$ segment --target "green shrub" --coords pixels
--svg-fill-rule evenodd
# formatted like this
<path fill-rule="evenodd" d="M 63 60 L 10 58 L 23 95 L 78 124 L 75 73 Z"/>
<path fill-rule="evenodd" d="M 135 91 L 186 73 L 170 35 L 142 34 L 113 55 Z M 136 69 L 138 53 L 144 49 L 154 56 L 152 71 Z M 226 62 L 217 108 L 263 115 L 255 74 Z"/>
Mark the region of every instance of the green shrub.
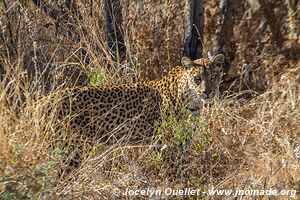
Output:
<path fill-rule="evenodd" d="M 49 198 L 53 196 L 53 189 L 57 182 L 54 175 L 54 170 L 58 164 L 58 158 L 60 154 L 58 150 L 54 150 L 51 155 L 50 159 L 45 162 L 40 163 L 24 162 L 25 158 L 24 153 L 24 147 L 18 143 L 13 150 L 13 158 L 9 160 L 6 164 L 3 175 L 0 178 L 0 182 L 2 186 L 2 190 L 0 194 L 0 199 L 34 199 Z"/>

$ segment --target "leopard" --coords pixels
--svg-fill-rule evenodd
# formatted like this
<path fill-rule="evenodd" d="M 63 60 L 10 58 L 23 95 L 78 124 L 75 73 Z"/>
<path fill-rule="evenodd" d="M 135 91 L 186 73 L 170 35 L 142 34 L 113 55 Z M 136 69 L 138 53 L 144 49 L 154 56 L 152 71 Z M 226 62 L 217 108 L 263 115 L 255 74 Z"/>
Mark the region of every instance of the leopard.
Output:
<path fill-rule="evenodd" d="M 194 116 L 199 116 L 204 105 L 210 102 L 217 95 L 222 73 L 222 66 L 224 62 L 224 55 L 220 54 L 208 58 L 192 59 L 184 56 L 181 60 L 181 65 L 173 68 L 161 79 L 124 84 L 71 88 L 64 92 L 64 96 L 61 101 L 57 119 L 60 126 L 74 137 L 74 135 L 97 140 L 99 142 L 113 144 L 125 138 L 129 138 L 133 141 L 137 141 L 153 134 L 154 124 L 160 121 L 162 114 L 165 110 L 179 114 L 183 109 L 188 111 Z"/>

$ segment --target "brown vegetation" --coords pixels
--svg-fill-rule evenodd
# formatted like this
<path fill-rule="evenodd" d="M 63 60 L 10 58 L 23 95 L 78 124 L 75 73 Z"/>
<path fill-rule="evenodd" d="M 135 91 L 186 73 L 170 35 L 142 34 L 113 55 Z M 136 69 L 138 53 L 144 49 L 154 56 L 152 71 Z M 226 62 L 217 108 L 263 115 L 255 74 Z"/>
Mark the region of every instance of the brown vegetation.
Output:
<path fill-rule="evenodd" d="M 122 1 L 124 38 L 126 46 L 126 57 L 123 63 L 112 60 L 105 42 L 104 23 L 102 16 L 102 4 L 95 1 L 77 1 L 80 12 L 80 20 L 77 13 L 65 11 L 75 18 L 55 20 L 47 15 L 30 1 L 0 1 L 0 181 L 0 198 L 7 199 L 34 198 L 50 198 L 65 197 L 71 199 L 83 197 L 99 199 L 118 197 L 112 192 L 118 190 L 148 188 L 193 188 L 205 191 L 212 187 L 227 189 L 291 189 L 300 191 L 300 57 L 299 14 L 299 5 L 294 5 L 293 1 L 280 1 L 267 8 L 254 7 L 256 1 L 246 1 L 236 8 L 234 29 L 232 37 L 236 54 L 222 87 L 221 98 L 216 100 L 204 110 L 201 117 L 181 121 L 168 116 L 159 127 L 150 144 L 133 145 L 127 144 L 116 144 L 109 146 L 99 144 L 95 145 L 81 166 L 66 179 L 58 179 L 58 165 L 63 152 L 59 149 L 48 149 L 55 121 L 51 113 L 57 108 L 52 94 L 62 88 L 77 85 L 121 83 L 161 77 L 165 71 L 178 64 L 182 56 L 184 27 L 184 1 L 127 1 Z M 204 54 L 213 50 L 216 39 L 217 21 L 219 15 L 217 1 L 206 1 L 205 7 Z M 263 19 L 264 9 L 273 10 Z M 276 25 L 267 26 L 271 19 L 271 23 L 280 24 L 280 31 Z M 278 35 L 281 41 L 275 41 Z"/>

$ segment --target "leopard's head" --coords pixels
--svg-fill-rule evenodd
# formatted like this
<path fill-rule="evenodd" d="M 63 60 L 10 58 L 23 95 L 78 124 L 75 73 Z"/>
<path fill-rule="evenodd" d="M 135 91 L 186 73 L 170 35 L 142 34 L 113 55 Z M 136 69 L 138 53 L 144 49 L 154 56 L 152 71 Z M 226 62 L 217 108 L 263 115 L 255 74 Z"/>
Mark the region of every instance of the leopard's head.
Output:
<path fill-rule="evenodd" d="M 183 91 L 182 96 L 187 109 L 191 110 L 194 115 L 199 115 L 202 107 L 204 103 L 210 102 L 217 92 L 221 78 L 222 70 L 222 65 L 224 61 L 224 55 L 219 54 L 210 58 L 201 58 L 196 60 L 192 60 L 186 57 L 183 57 L 181 62 L 185 70 L 182 87 Z"/>

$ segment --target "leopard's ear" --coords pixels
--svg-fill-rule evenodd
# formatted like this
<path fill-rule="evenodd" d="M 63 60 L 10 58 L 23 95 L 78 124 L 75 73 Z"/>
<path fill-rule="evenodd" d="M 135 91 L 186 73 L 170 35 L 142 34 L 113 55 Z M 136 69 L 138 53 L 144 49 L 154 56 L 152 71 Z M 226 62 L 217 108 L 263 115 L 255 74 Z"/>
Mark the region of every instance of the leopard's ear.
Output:
<path fill-rule="evenodd" d="M 211 57 L 210 60 L 213 62 L 211 63 L 218 64 L 223 64 L 225 60 L 225 58 L 223 54 L 218 54 L 216 55 Z"/>
<path fill-rule="evenodd" d="M 190 58 L 186 57 L 183 57 L 181 60 L 181 64 L 186 68 L 190 68 L 191 67 L 193 62 Z"/>

